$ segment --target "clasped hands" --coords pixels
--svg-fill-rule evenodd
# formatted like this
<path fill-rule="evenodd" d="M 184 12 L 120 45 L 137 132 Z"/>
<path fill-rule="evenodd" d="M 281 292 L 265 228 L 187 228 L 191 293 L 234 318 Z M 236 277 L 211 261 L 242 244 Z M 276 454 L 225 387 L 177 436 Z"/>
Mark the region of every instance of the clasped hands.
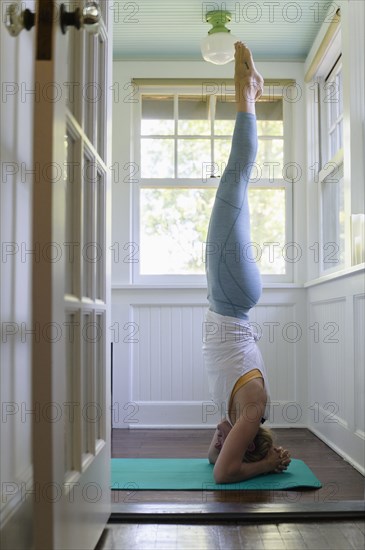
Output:
<path fill-rule="evenodd" d="M 272 447 L 269 451 L 266 458 L 268 461 L 271 467 L 270 471 L 276 473 L 281 473 L 287 469 L 291 461 L 290 455 L 289 451 L 280 447 Z"/>

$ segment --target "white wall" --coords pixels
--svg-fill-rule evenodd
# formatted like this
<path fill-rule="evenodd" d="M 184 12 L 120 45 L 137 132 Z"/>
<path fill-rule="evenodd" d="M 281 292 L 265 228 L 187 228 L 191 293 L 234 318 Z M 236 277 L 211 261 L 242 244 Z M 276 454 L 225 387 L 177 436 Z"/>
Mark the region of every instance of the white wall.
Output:
<path fill-rule="evenodd" d="M 0 162 L 1 180 L 1 238 L 2 248 L 1 271 L 1 321 L 2 331 L 1 354 L 1 397 L 2 407 L 1 430 L 1 537 L 3 548 L 26 548 L 31 543 L 31 497 L 25 498 L 24 491 L 32 484 L 32 460 L 31 437 L 32 415 L 28 413 L 31 401 L 31 347 L 32 335 L 26 333 L 31 327 L 31 271 L 32 255 L 25 252 L 32 248 L 31 241 L 32 176 L 25 171 L 32 169 L 33 113 L 34 96 L 25 92 L 34 89 L 33 58 L 35 33 L 23 31 L 18 38 L 11 38 L 5 28 L 2 17 L 0 35 L 2 99 L 0 106 L 1 144 Z M 34 9 L 34 1 L 22 1 L 22 8 Z M 2 4 L 2 16 L 6 13 Z"/>
<path fill-rule="evenodd" d="M 309 391 L 309 400 L 312 405 L 308 419 L 309 428 L 359 470 L 364 473 L 365 414 L 364 405 L 364 392 L 365 384 L 364 369 L 365 299 L 363 270 L 308 287 L 308 321 L 311 333 L 308 339 L 309 348 L 308 359 Z"/>
<path fill-rule="evenodd" d="M 308 398 L 313 407 L 308 418 L 310 429 L 364 474 L 365 468 L 364 389 L 365 385 L 364 372 L 365 368 L 364 335 L 365 288 L 364 265 L 351 266 L 351 234 L 349 230 L 351 213 L 364 213 L 365 164 L 365 6 L 363 2 L 346 1 L 341 2 L 342 54 L 344 82 L 344 165 L 346 248 L 346 266 L 342 272 L 320 277 L 319 264 L 313 261 L 313 255 L 308 263 L 307 300 L 308 327 L 312 327 L 308 342 Z M 308 176 L 307 197 L 307 228 L 308 242 L 318 240 L 319 228 L 318 184 Z M 312 166 L 316 159 L 317 143 L 316 137 L 317 133 L 316 107 L 313 103 L 313 91 L 307 88 L 307 135 L 308 167 Z M 308 57 L 307 64 L 315 54 L 315 49 Z"/>

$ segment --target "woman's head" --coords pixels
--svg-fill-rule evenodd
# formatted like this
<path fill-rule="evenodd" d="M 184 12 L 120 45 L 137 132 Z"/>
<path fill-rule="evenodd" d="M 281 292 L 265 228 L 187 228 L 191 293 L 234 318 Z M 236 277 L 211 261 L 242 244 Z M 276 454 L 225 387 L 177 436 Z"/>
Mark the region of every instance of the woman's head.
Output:
<path fill-rule="evenodd" d="M 243 462 L 254 462 L 262 460 L 267 454 L 272 446 L 274 442 L 272 433 L 270 429 L 266 428 L 260 426 L 256 435 L 253 441 L 249 446 L 243 458 Z"/>

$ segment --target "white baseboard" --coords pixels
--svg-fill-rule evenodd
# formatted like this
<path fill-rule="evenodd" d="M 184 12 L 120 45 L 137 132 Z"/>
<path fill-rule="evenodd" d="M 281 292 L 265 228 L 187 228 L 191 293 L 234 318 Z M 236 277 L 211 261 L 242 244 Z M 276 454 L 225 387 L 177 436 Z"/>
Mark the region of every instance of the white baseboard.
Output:
<path fill-rule="evenodd" d="M 349 455 L 342 447 L 335 443 L 327 437 L 324 433 L 317 429 L 312 426 L 308 426 L 309 430 L 320 439 L 340 456 L 347 462 L 364 476 L 365 474 L 365 468 L 364 464 L 362 464 L 355 458 Z M 349 437 L 357 437 L 353 433 L 349 432 Z M 363 446 L 365 445 L 363 441 Z M 351 447 L 354 448 L 355 445 Z M 358 447 L 358 445 L 355 446 Z"/>
<path fill-rule="evenodd" d="M 148 428 L 166 428 L 177 429 L 210 428 L 217 425 L 225 415 L 225 409 L 217 406 L 211 401 L 180 401 L 176 402 L 170 401 L 147 401 L 143 402 L 129 402 L 128 406 L 119 417 L 113 416 L 113 428 L 143 429 Z M 306 420 L 307 420 L 305 408 L 301 407 L 297 403 L 282 401 L 271 402 L 270 416 L 265 425 L 275 428 L 307 428 Z"/>

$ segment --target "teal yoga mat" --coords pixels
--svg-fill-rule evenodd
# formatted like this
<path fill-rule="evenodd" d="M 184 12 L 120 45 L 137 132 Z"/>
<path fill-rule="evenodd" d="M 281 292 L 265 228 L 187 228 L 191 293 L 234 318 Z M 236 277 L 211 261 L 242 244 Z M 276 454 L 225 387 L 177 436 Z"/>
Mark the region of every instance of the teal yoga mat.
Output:
<path fill-rule="evenodd" d="M 115 490 L 226 490 L 237 490 L 241 489 L 252 490 L 275 490 L 292 489 L 301 487 L 318 488 L 322 486 L 320 482 L 309 468 L 302 460 L 292 459 L 288 469 L 282 473 L 261 475 L 243 482 L 228 484 L 215 484 L 213 476 L 213 466 L 205 459 L 189 458 L 185 459 L 127 458 L 113 458 L 111 466 L 111 488 Z"/>

